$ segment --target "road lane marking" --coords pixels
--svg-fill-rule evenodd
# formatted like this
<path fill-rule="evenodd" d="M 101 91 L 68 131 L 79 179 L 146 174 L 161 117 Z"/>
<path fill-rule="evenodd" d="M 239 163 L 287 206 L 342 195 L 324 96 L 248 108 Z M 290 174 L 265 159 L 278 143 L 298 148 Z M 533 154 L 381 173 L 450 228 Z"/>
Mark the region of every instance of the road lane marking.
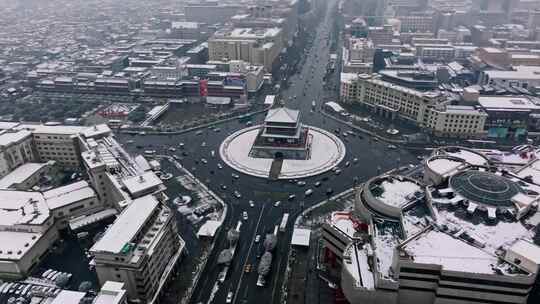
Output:
<path fill-rule="evenodd" d="M 255 242 L 254 243 L 253 234 L 250 239 L 250 245 L 243 265 L 242 269 L 240 269 L 241 273 L 235 293 L 233 297 L 233 299 L 232 303 L 236 303 L 238 292 L 242 284 L 242 282 L 244 274 L 244 270 L 247 263 L 249 259 L 252 248 Z M 259 226 L 265 209 L 268 204 L 264 204 L 262 208 L 258 219 L 257 224 L 253 233 L 257 233 L 257 229 Z"/>

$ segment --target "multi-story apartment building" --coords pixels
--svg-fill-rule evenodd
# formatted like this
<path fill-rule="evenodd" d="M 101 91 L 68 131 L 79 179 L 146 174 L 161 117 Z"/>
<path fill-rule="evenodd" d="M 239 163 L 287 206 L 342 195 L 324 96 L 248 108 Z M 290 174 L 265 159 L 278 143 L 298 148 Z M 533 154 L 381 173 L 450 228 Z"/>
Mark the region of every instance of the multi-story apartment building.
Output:
<path fill-rule="evenodd" d="M 432 15 L 423 14 L 421 15 L 395 16 L 400 22 L 400 32 L 433 32 L 435 24 L 434 25 L 434 20 Z"/>
<path fill-rule="evenodd" d="M 32 191 L 23 191 L 11 189 L 0 189 L 1 199 L 0 204 L 0 278 L 17 279 L 26 276 L 40 262 L 47 251 L 58 238 L 58 229 L 66 228 L 70 223 L 72 219 L 102 210 L 104 210 L 94 191 L 85 180 L 42 192 Z M 116 214 L 110 212 L 108 216 Z"/>
<path fill-rule="evenodd" d="M 4 176 L 22 164 L 32 161 L 36 159 L 36 154 L 32 147 L 32 137 L 29 131 L 12 132 L 8 131 L 1 131 L 0 136 L 0 177 Z"/>
<path fill-rule="evenodd" d="M 110 129 L 105 125 L 98 125 L 91 127 L 56 125 L 30 124 L 8 123 L 2 123 L 0 126 L 0 177 L 8 173 L 17 167 L 25 163 L 32 162 L 41 162 L 54 161 L 60 168 L 72 170 L 81 170 L 80 148 L 82 138 L 96 138 L 101 136 L 110 134 Z"/>
<path fill-rule="evenodd" d="M 158 201 L 153 195 L 146 195 L 133 201 L 120 215 L 99 241 L 89 251 L 94 257 L 94 261 L 99 281 L 103 283 L 107 281 L 120 281 L 125 283 L 128 299 L 132 301 L 143 301 L 150 304 L 157 303 L 163 291 L 164 286 L 172 276 L 180 259 L 185 243 L 178 234 L 173 211 Z"/>
<path fill-rule="evenodd" d="M 354 61 L 366 62 L 371 63 L 373 60 L 375 49 L 373 42 L 371 40 L 363 38 L 350 38 L 348 44 L 349 42 L 349 60 Z"/>
<path fill-rule="evenodd" d="M 125 282 L 129 286 L 128 296 L 133 299 L 143 299 L 149 303 L 154 303 L 178 261 L 183 248 L 183 240 L 178 236 L 173 212 L 160 202 L 168 198 L 162 193 L 165 187 L 142 156 L 132 158 L 113 137 L 109 128 L 104 125 L 85 127 L 0 123 L 3 129 L 0 138 L 5 140 L 6 152 L 13 159 L 22 160 L 8 163 L 15 168 L 5 166 L 9 172 L 0 179 L 0 278 L 15 279 L 24 277 L 36 267 L 52 244 L 58 240 L 58 230 L 68 228 L 75 231 L 85 226 L 115 215 L 122 210 L 126 210 L 102 239 L 94 246 L 99 277 L 102 283 L 115 278 Z M 35 190 L 44 174 L 51 174 L 59 163 L 64 168 L 73 168 L 87 173 L 89 181 L 80 181 L 47 190 Z M 19 146 L 16 151 L 11 151 L 14 142 Z M 20 156 L 28 151 L 28 157 Z M 119 303 L 124 301 L 120 294 Z M 20 153 L 16 159 L 14 153 Z M 122 268 L 119 274 L 115 270 Z"/>
<path fill-rule="evenodd" d="M 80 148 L 81 138 L 93 138 L 110 134 L 111 130 L 105 125 L 98 125 L 91 127 L 56 125 L 30 124 L 19 124 L 12 129 L 13 131 L 24 132 L 30 132 L 32 139 L 32 147 L 35 152 L 36 160 L 40 162 L 54 161 L 62 168 L 73 170 L 81 170 Z"/>
<path fill-rule="evenodd" d="M 341 97 L 343 102 L 357 102 L 369 108 L 375 113 L 394 119 L 400 118 L 413 123 L 437 135 L 446 136 L 477 136 L 482 134 L 487 115 L 483 111 L 470 107 L 456 107 L 448 105 L 448 97 L 443 93 L 436 91 L 421 91 L 381 80 L 380 76 L 366 75 L 358 75 L 344 74 L 341 80 Z"/>
<path fill-rule="evenodd" d="M 370 39 L 362 38 L 350 38 L 347 42 L 347 47 L 343 47 L 343 54 L 342 58 L 343 62 L 343 66 L 342 70 L 346 73 L 371 73 L 373 64 L 373 60 L 375 52 L 375 48 L 373 43 Z"/>
<path fill-rule="evenodd" d="M 454 60 L 455 56 L 455 48 L 451 45 L 416 45 L 417 56 L 423 59 L 441 60 L 450 61 Z"/>
<path fill-rule="evenodd" d="M 341 73 L 340 78 L 340 98 L 341 102 L 348 103 L 354 102 L 357 97 L 359 84 L 357 80 L 358 80 L 359 74 L 355 73 Z"/>
<path fill-rule="evenodd" d="M 394 37 L 394 30 L 392 26 L 393 25 L 386 25 L 378 27 L 368 27 L 368 33 L 367 35 L 369 39 L 371 39 L 375 47 L 382 44 L 392 44 Z"/>
<path fill-rule="evenodd" d="M 415 123 L 422 124 L 427 116 L 427 108 L 435 105 L 446 98 L 440 93 L 435 91 L 427 92 L 423 92 L 381 80 L 380 77 L 371 75 L 359 75 L 357 79 L 357 89 L 352 91 L 357 95 L 350 94 L 348 100 L 351 102 L 359 102 L 376 112 L 396 118 L 399 116 Z"/>
<path fill-rule="evenodd" d="M 142 165 L 130 156 L 121 148 L 120 144 L 111 137 L 106 137 L 99 139 L 91 139 L 83 142 L 81 155 L 85 170 L 88 174 L 90 183 L 94 188 L 103 204 L 121 210 L 131 203 L 134 199 L 150 194 L 157 195 L 155 196 L 161 199 L 165 197 L 161 193 L 166 189 L 162 182 L 151 169 L 147 166 Z"/>
<path fill-rule="evenodd" d="M 438 136 L 453 137 L 462 137 L 466 138 L 477 137 L 483 134 L 486 121 L 488 114 L 482 111 L 478 110 L 471 106 L 456 106 L 446 105 L 446 106 L 431 108 L 426 123 L 426 128 L 433 130 L 434 134 Z"/>
<path fill-rule="evenodd" d="M 273 65 L 277 58 L 283 46 L 282 33 L 282 29 L 278 28 L 264 28 L 260 29 L 246 28 L 237 28 L 230 30 L 222 30 L 215 33 L 208 41 L 209 53 L 209 60 L 242 60 L 257 65 L 263 65 L 267 70 L 271 70 Z"/>

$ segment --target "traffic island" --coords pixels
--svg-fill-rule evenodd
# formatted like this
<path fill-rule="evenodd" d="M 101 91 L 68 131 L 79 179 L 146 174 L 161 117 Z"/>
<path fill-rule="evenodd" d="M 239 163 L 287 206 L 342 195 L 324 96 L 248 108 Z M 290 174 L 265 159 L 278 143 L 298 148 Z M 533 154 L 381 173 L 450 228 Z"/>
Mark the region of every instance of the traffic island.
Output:
<path fill-rule="evenodd" d="M 341 140 L 333 134 L 322 129 L 311 126 L 306 126 L 310 140 L 310 144 L 308 156 L 304 159 L 283 159 L 281 169 L 276 179 L 295 179 L 318 175 L 328 171 L 335 167 L 344 159 L 346 152 L 345 146 Z M 269 157 L 254 157 L 251 153 L 253 145 L 263 125 L 258 125 L 237 131 L 225 139 L 221 145 L 219 150 L 222 160 L 229 166 L 238 171 L 249 175 L 264 178 L 268 178 L 271 170 L 272 164 L 275 158 Z"/>

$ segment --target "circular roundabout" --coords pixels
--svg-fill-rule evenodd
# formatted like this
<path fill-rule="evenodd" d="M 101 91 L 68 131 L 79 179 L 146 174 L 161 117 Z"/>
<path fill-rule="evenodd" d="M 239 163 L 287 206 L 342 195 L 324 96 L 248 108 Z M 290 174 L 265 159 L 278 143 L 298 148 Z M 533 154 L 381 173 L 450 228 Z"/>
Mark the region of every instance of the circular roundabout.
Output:
<path fill-rule="evenodd" d="M 303 178 L 316 175 L 321 174 L 330 170 L 336 166 L 344 159 L 346 152 L 345 146 L 341 140 L 333 134 L 325 130 L 310 126 L 304 126 L 309 129 L 310 145 L 309 157 L 306 159 L 284 159 L 281 168 L 278 179 L 290 179 Z M 250 155 L 251 149 L 258 135 L 261 125 L 257 125 L 237 131 L 226 138 L 221 145 L 219 150 L 221 158 L 227 165 L 240 172 L 257 177 L 268 178 L 274 158 L 255 158 Z"/>
<path fill-rule="evenodd" d="M 450 182 L 450 186 L 455 190 L 453 191 L 469 201 L 471 201 L 491 207 L 500 207 L 504 208 L 513 206 L 511 199 L 517 194 L 523 192 L 523 189 L 515 182 L 503 177 L 490 172 L 486 172 L 471 170 L 461 172 L 451 177 Z"/>

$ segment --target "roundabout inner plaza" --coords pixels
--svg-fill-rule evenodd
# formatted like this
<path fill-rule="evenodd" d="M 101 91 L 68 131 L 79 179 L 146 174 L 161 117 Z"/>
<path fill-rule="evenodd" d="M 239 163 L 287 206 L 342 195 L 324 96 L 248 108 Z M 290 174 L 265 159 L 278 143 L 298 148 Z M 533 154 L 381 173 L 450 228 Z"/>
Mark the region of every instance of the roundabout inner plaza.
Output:
<path fill-rule="evenodd" d="M 318 175 L 333 169 L 344 159 L 346 152 L 345 146 L 341 140 L 333 134 L 320 128 L 304 125 L 300 123 L 298 111 L 285 108 L 277 108 L 269 111 L 263 124 L 245 128 L 233 133 L 224 140 L 220 147 L 220 156 L 225 163 L 234 169 L 242 173 L 258 177 L 276 179 L 295 179 Z"/>

